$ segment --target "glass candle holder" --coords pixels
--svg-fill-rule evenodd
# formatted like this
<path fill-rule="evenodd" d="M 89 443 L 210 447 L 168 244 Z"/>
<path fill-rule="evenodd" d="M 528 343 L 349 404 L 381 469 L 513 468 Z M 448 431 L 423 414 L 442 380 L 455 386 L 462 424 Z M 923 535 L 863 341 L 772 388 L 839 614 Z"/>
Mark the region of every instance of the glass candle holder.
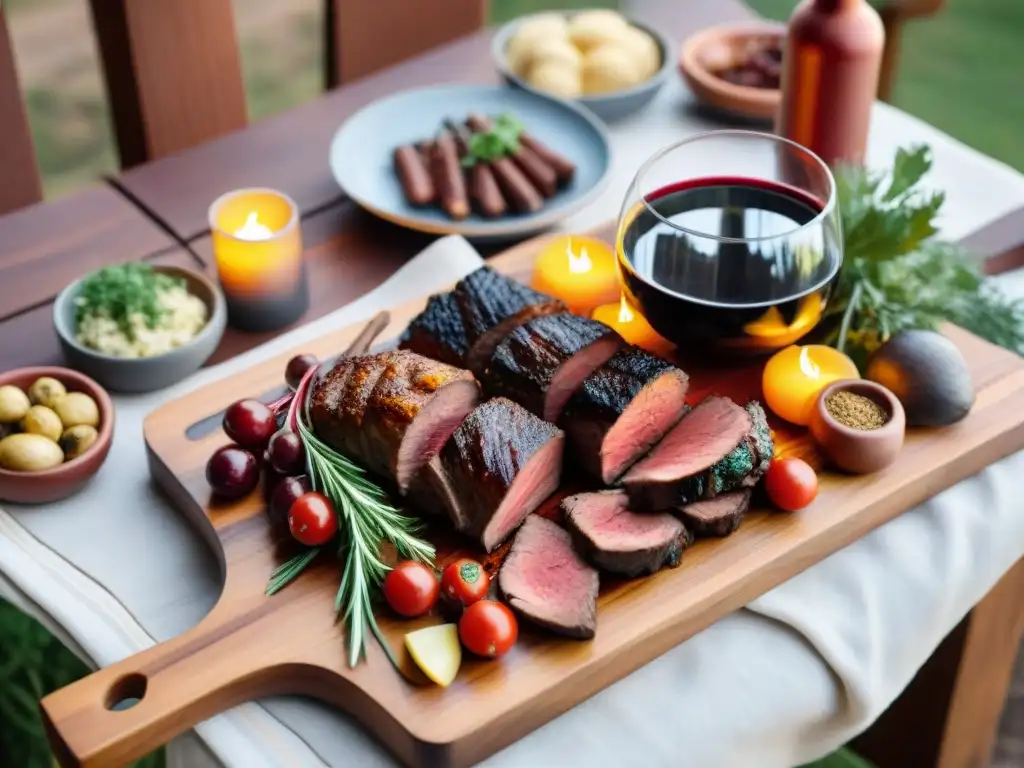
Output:
<path fill-rule="evenodd" d="M 238 330 L 255 332 L 274 330 L 290 325 L 305 313 L 309 305 L 309 293 L 297 205 L 288 195 L 269 189 L 254 188 L 231 191 L 221 196 L 209 207 L 209 218 L 214 256 L 220 283 L 225 295 L 229 326 Z"/>

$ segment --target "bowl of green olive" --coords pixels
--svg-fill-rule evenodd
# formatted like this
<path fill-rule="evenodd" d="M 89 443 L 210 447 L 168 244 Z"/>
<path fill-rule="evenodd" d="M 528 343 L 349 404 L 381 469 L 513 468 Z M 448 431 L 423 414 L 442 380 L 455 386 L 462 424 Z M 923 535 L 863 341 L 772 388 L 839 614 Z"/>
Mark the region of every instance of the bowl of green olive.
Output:
<path fill-rule="evenodd" d="M 69 496 L 84 487 L 105 461 L 111 445 L 114 426 L 114 408 L 108 394 L 92 379 L 71 369 L 56 367 L 28 367 L 0 373 L 0 501 L 33 504 L 52 502 Z"/>

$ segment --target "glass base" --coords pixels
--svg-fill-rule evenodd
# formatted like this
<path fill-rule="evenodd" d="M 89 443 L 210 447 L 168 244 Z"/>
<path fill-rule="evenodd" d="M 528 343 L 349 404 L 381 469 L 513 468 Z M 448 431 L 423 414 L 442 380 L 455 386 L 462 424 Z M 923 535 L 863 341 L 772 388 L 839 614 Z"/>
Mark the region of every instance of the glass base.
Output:
<path fill-rule="evenodd" d="M 281 329 L 292 324 L 303 316 L 309 308 L 310 300 L 306 269 L 304 265 L 299 282 L 295 290 L 287 294 L 277 294 L 258 296 L 233 296 L 225 292 L 228 326 L 233 329 L 245 332 L 264 332 Z"/>

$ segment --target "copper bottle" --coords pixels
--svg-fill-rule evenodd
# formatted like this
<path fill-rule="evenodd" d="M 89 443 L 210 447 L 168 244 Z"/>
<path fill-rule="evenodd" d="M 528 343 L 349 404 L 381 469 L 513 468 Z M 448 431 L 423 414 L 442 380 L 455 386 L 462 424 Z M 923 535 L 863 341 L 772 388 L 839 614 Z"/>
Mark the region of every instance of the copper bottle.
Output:
<path fill-rule="evenodd" d="M 871 109 L 877 93 L 884 42 L 884 28 L 878 13 L 864 0 L 802 0 L 790 19 L 783 56 L 782 101 L 776 124 L 777 133 L 809 148 L 830 165 L 862 163 L 866 152 Z"/>

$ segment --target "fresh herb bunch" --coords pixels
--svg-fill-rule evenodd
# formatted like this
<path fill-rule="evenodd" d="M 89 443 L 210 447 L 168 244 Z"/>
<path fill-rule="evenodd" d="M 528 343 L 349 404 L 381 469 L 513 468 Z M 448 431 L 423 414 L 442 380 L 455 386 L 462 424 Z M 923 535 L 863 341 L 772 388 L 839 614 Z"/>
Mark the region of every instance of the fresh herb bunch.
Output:
<path fill-rule="evenodd" d="M 522 123 L 511 114 L 502 114 L 496 118 L 490 131 L 471 134 L 468 141 L 468 153 L 463 159 L 463 164 L 469 168 L 479 162 L 491 162 L 502 157 L 515 153 L 519 148 L 519 138 L 524 130 Z"/>
<path fill-rule="evenodd" d="M 166 290 L 185 286 L 182 279 L 154 271 L 151 266 L 143 263 L 128 263 L 102 268 L 84 279 L 76 302 L 76 325 L 88 316 L 104 316 L 114 320 L 128 337 L 134 340 L 134 330 L 130 320 L 133 315 L 141 314 L 149 328 L 155 327 L 165 312 L 159 301 L 160 294 Z"/>
<path fill-rule="evenodd" d="M 915 328 L 935 329 L 944 321 L 952 322 L 998 345 L 1024 354 L 1024 305 L 1003 295 L 984 278 L 978 258 L 958 245 L 932 238 L 937 232 L 935 222 L 944 201 L 944 193 L 921 189 L 920 182 L 931 167 L 931 152 L 925 145 L 898 150 L 892 169 L 881 173 L 854 166 L 840 169 L 836 175 L 845 242 L 844 264 L 837 289 L 826 311 L 827 343 L 849 353 L 862 369 L 867 357 L 897 332 Z"/>
<path fill-rule="evenodd" d="M 391 661 L 397 666 L 397 662 L 374 617 L 372 593 L 380 584 L 390 568 L 381 558 L 382 547 L 387 542 L 404 558 L 431 562 L 435 555 L 434 547 L 416 536 L 420 524 L 389 504 L 384 491 L 367 478 L 363 469 L 321 441 L 308 425 L 307 395 L 316 371 L 315 365 L 304 377 L 296 391 L 286 419 L 286 425 L 298 433 L 305 449 L 308 472 L 312 487 L 330 500 L 339 518 L 338 555 L 343 564 L 342 577 L 334 607 L 346 625 L 349 643 L 349 664 L 354 667 L 365 654 L 366 630 L 370 630 L 378 640 Z M 271 575 L 266 594 L 274 594 L 300 575 L 319 553 L 320 547 L 305 550 L 277 568 Z"/>

